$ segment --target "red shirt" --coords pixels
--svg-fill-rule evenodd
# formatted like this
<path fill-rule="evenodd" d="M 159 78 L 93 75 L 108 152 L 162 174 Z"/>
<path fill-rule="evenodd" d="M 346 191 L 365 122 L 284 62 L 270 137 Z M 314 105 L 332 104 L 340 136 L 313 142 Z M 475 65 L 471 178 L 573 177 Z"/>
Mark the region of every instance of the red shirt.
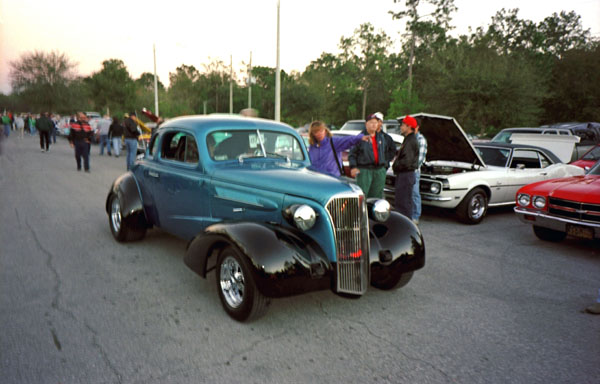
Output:
<path fill-rule="evenodd" d="M 371 138 L 373 150 L 374 156 L 374 162 L 376 166 L 378 163 L 378 150 L 377 146 L 376 135 L 372 135 Z"/>

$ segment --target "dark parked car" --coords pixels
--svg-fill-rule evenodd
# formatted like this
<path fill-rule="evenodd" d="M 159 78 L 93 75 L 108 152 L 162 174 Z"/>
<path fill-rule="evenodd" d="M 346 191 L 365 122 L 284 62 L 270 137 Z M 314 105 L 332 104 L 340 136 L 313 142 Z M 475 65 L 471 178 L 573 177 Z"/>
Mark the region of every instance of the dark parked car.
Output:
<path fill-rule="evenodd" d="M 400 288 L 410 281 L 414 271 L 425 266 L 425 248 L 421 232 L 410 220 L 391 210 L 387 200 L 366 199 L 359 187 L 351 183 L 311 171 L 309 157 L 300 135 L 287 125 L 262 119 L 219 116 L 194 116 L 174 119 L 163 124 L 153 135 L 145 156 L 137 161 L 131 170 L 115 180 L 108 193 L 106 207 L 111 231 L 118 241 L 138 240 L 143 238 L 148 228 L 155 226 L 189 241 L 184 262 L 202 277 L 215 270 L 218 295 L 226 312 L 234 319 L 244 321 L 258 316 L 264 312 L 271 298 L 287 296 L 315 290 L 329 289 L 346 296 L 361 296 L 370 284 L 381 289 Z"/>

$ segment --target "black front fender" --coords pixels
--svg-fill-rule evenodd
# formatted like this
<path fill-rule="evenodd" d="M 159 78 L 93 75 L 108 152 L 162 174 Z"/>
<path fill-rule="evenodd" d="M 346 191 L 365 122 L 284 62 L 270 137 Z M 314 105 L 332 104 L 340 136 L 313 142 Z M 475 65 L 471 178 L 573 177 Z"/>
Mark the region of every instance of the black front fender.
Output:
<path fill-rule="evenodd" d="M 142 214 L 145 220 L 146 219 L 141 196 L 137 182 L 134 176 L 131 172 L 127 172 L 116 179 L 113 183 L 108 194 L 106 201 L 106 212 L 110 215 L 110 200 L 113 195 L 119 196 L 121 207 L 121 214 L 124 219 L 137 214 Z"/>
<path fill-rule="evenodd" d="M 371 280 L 375 281 L 387 278 L 391 275 L 397 275 L 422 268 L 425 264 L 425 247 L 422 235 L 419 229 L 411 220 L 396 212 L 392 211 L 389 219 L 385 223 L 380 223 L 370 220 L 370 252 Z"/>
<path fill-rule="evenodd" d="M 268 297 L 282 297 L 317 290 L 331 288 L 332 274 L 332 267 L 321 247 L 308 236 L 301 231 L 272 224 L 248 222 L 232 222 L 210 225 L 205 231 L 194 238 L 189 245 L 184 260 L 186 265 L 201 276 L 206 277 L 207 272 L 213 269 L 216 262 L 216 255 L 220 249 L 229 245 L 237 247 L 248 259 L 253 267 L 254 278 L 258 288 L 262 294 Z"/>

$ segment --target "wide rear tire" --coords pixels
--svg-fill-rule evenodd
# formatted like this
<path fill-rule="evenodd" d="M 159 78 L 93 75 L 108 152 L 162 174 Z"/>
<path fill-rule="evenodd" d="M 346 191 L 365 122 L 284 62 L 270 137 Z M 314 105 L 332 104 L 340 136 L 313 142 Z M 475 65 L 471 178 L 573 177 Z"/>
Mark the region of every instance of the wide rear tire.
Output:
<path fill-rule="evenodd" d="M 216 270 L 216 282 L 218 294 L 224 309 L 233 319 L 242 322 L 253 320 L 263 315 L 267 310 L 270 300 L 260 293 L 257 287 L 252 274 L 251 268 L 245 256 L 241 254 L 235 246 L 228 246 L 219 253 Z"/>

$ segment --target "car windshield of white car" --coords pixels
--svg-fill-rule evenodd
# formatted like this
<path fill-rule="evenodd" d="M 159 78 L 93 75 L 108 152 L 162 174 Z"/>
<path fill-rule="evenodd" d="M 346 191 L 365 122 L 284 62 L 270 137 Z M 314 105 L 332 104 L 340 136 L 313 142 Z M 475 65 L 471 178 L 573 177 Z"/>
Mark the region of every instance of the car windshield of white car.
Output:
<path fill-rule="evenodd" d="M 223 161 L 244 158 L 271 158 L 301 161 L 305 159 L 301 144 L 293 135 L 283 132 L 260 130 L 227 130 L 210 133 L 207 137 L 207 146 L 212 159 L 218 161 Z"/>
<path fill-rule="evenodd" d="M 506 167 L 508 159 L 510 155 L 510 149 L 487 147 L 475 147 L 484 161 L 485 164 L 491 166 Z"/>

